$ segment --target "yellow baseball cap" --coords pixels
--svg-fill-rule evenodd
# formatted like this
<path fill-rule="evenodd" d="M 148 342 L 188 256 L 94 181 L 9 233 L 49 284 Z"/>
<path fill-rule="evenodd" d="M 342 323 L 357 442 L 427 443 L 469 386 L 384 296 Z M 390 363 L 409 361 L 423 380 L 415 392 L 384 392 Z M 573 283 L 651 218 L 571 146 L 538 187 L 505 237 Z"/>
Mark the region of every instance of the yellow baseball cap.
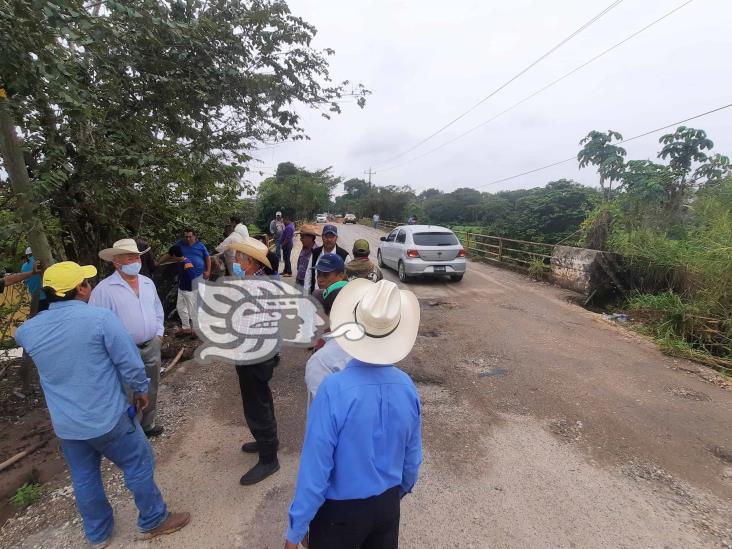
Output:
<path fill-rule="evenodd" d="M 59 297 L 65 296 L 67 292 L 73 289 L 77 286 L 84 280 L 96 276 L 98 270 L 92 265 L 81 266 L 73 261 L 64 261 L 50 266 L 44 271 L 42 283 L 43 287 L 50 287 L 55 290 L 55 294 Z"/>

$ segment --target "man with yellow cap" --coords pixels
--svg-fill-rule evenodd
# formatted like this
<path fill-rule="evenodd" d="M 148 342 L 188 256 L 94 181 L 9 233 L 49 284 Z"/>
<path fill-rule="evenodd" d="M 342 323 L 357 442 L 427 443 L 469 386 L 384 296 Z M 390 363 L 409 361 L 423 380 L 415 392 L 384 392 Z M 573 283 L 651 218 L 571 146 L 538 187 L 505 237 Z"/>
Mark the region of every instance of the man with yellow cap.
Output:
<path fill-rule="evenodd" d="M 185 526 L 190 518 L 189 513 L 170 513 L 154 480 L 154 455 L 139 423 L 135 418 L 135 408 L 143 409 L 147 406 L 149 381 L 137 347 L 117 316 L 107 309 L 87 305 L 92 288 L 87 279 L 96 276 L 96 268 L 65 261 L 51 266 L 45 271 L 42 284 L 50 309 L 25 322 L 16 332 L 15 339 L 32 358 L 37 367 L 55 433 L 61 439 L 63 452 L 71 474 L 77 505 L 88 541 L 95 547 L 106 547 L 111 539 L 114 521 L 112 508 L 105 495 L 100 467 L 102 455 L 123 469 L 126 487 L 133 493 L 139 512 L 137 527 L 149 538 L 171 533 Z M 128 406 L 124 385 L 133 392 L 136 407 Z"/>

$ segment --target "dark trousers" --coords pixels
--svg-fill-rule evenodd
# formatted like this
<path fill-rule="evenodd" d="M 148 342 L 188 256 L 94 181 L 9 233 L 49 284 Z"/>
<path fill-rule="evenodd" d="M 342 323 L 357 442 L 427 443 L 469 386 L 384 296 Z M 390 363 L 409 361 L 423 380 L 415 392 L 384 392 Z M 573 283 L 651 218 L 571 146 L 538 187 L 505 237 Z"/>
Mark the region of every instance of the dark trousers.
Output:
<path fill-rule="evenodd" d="M 394 549 L 398 547 L 400 513 L 399 487 L 394 487 L 379 495 L 364 499 L 342 500 L 325 500 L 310 524 L 309 549 Z"/>
<path fill-rule="evenodd" d="M 282 272 L 285 274 L 292 274 L 291 256 L 293 245 L 292 241 L 291 241 L 281 246 L 284 262 L 284 268 Z"/>
<path fill-rule="evenodd" d="M 239 364 L 235 366 L 239 381 L 245 419 L 250 430 L 258 445 L 261 462 L 270 462 L 276 460 L 278 443 L 276 422 L 272 395 L 269 385 L 274 369 L 279 361 L 279 355 L 267 361 L 257 364 Z"/>

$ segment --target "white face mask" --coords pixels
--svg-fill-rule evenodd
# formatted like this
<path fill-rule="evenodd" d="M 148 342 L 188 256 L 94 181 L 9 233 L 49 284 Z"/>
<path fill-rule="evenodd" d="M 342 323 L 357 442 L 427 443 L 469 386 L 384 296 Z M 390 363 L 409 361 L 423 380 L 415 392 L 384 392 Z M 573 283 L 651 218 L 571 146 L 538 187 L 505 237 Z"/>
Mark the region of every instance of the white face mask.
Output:
<path fill-rule="evenodd" d="M 121 266 L 120 269 L 125 275 L 131 276 L 138 275 L 141 269 L 141 262 L 136 262 L 134 263 L 126 264 Z"/>

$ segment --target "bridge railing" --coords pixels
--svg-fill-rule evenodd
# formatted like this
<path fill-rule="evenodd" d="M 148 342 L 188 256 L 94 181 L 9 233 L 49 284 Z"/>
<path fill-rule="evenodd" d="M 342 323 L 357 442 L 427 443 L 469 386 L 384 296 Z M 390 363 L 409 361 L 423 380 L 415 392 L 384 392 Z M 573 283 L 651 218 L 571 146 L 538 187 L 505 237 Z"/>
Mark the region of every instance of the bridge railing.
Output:
<path fill-rule="evenodd" d="M 451 229 L 458 238 L 471 259 L 494 261 L 512 265 L 523 270 L 536 269 L 542 269 L 549 270 L 552 251 L 557 245 L 516 239 L 456 229 Z M 378 227 L 381 231 L 389 232 L 401 225 L 406 224 L 385 220 L 380 220 Z M 372 219 L 362 219 L 361 224 L 372 226 Z"/>

